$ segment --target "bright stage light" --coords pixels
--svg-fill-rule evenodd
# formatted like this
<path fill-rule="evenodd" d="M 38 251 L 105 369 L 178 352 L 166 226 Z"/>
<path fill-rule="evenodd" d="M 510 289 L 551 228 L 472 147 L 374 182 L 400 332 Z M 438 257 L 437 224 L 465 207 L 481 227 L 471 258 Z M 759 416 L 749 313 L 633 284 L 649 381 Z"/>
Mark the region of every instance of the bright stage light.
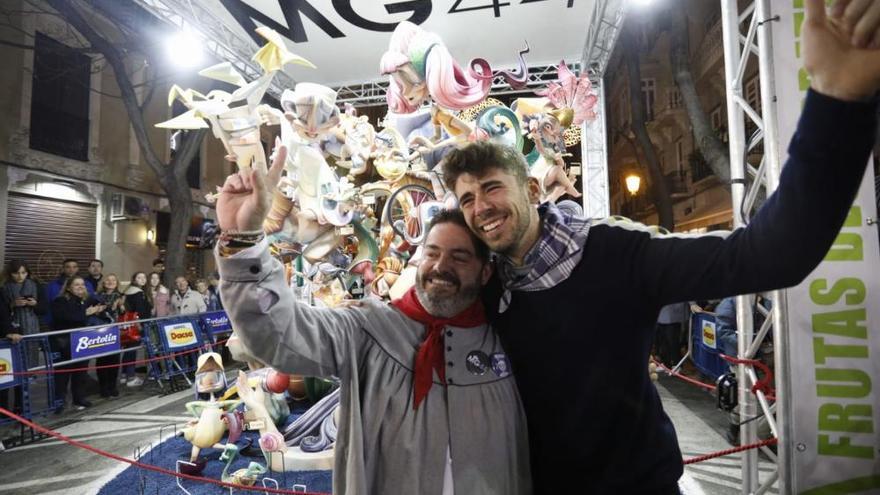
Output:
<path fill-rule="evenodd" d="M 187 28 L 169 37 L 165 42 L 168 55 L 175 65 L 186 68 L 195 67 L 202 64 L 204 58 L 201 39 L 189 29 Z"/>

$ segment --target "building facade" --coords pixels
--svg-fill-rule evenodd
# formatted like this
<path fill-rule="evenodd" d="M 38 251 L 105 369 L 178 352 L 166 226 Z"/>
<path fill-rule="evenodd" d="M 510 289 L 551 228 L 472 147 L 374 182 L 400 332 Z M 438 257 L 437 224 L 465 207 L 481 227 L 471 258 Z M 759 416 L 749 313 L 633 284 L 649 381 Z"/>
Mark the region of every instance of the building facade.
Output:
<path fill-rule="evenodd" d="M 167 232 L 169 206 L 155 175 L 144 161 L 123 103 L 113 70 L 100 54 L 89 50 L 84 38 L 40 1 L 5 1 L 0 24 L 0 58 L 5 64 L 0 73 L 0 167 L 0 239 L 0 259 L 25 258 L 34 276 L 44 281 L 57 275 L 62 259 L 76 258 L 83 269 L 93 257 L 105 261 L 104 273 L 115 273 L 124 281 L 137 271 L 151 271 L 153 259 L 161 256 Z M 153 127 L 180 111 L 166 104 L 170 85 L 211 89 L 194 75 L 198 68 L 173 73 L 169 67 L 152 67 L 145 57 L 130 49 L 125 61 L 140 101 L 149 100 L 142 111 L 153 148 L 166 163 L 171 159 L 173 132 Z M 187 174 L 194 204 L 193 233 L 197 233 L 202 222 L 216 219 L 213 208 L 204 198 L 207 192 L 214 192 L 234 166 L 225 160 L 222 144 L 208 133 Z M 188 275 L 197 276 L 213 271 L 213 257 L 206 251 L 194 248 L 188 249 Z M 97 22 L 111 22 L 99 16 Z"/>
<path fill-rule="evenodd" d="M 696 144 L 689 118 L 673 75 L 670 54 L 670 35 L 661 22 L 645 20 L 644 39 L 640 40 L 641 92 L 647 118 L 647 129 L 659 161 L 673 203 L 675 230 L 683 232 L 732 228 L 732 210 L 729 184 L 721 183 L 705 162 Z M 621 55 L 617 53 L 612 60 L 606 80 L 607 86 L 609 181 L 611 212 L 648 224 L 657 224 L 658 218 L 651 196 L 650 176 L 630 130 L 630 105 L 627 69 Z M 702 105 L 718 137 L 726 144 L 727 113 L 726 109 L 721 17 L 718 2 L 687 0 L 687 11 L 691 71 Z M 759 108 L 759 85 L 756 67 L 749 66 L 746 72 L 746 98 L 754 108 Z M 630 173 L 641 177 L 641 187 L 634 196 L 627 190 L 624 180 Z M 750 161 L 759 159 L 760 149 L 755 149 Z"/>

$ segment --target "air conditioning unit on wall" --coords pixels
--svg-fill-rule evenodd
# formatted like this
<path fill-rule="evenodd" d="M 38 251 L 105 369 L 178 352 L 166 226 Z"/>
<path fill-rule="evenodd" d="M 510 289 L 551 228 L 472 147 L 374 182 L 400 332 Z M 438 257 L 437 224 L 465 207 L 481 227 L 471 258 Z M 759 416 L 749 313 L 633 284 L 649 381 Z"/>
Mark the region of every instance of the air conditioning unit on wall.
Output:
<path fill-rule="evenodd" d="M 145 204 L 144 200 L 138 197 L 120 193 L 114 193 L 111 195 L 110 208 L 110 221 L 114 222 L 128 220 L 141 220 L 146 219 L 149 213 L 149 207 Z"/>

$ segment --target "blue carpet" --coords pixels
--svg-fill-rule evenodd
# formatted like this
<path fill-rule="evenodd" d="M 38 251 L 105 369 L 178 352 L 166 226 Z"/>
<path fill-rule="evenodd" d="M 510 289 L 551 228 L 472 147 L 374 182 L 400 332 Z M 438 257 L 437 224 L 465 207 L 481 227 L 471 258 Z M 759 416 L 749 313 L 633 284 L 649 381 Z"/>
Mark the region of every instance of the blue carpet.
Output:
<path fill-rule="evenodd" d="M 98 495 L 137 494 L 168 494 L 182 493 L 176 484 L 176 477 L 130 466 L 101 488 Z M 332 493 L 332 471 L 297 471 L 284 473 L 276 472 L 267 472 L 265 476 L 277 479 L 280 488 L 291 489 L 294 484 L 305 485 L 308 492 Z M 178 459 L 189 460 L 191 444 L 181 437 L 174 437 L 165 441 L 141 457 L 140 462 L 157 466 L 174 471 Z M 207 465 L 200 476 L 220 480 L 225 463 L 218 460 L 221 453 L 219 449 L 202 449 L 200 456 L 208 459 Z M 181 479 L 180 484 L 193 495 L 224 494 L 229 493 L 229 488 L 207 483 Z M 261 455 L 257 457 L 248 457 L 238 454 L 228 472 L 247 467 L 252 460 L 265 465 L 265 460 Z M 256 447 L 259 436 L 257 432 L 243 432 L 237 444 L 241 449 L 247 445 L 247 439 L 251 439 Z M 260 492 L 234 489 L 233 493 L 258 493 Z M 273 488 L 274 484 L 270 482 L 266 485 Z M 257 486 L 263 486 L 258 478 Z"/>

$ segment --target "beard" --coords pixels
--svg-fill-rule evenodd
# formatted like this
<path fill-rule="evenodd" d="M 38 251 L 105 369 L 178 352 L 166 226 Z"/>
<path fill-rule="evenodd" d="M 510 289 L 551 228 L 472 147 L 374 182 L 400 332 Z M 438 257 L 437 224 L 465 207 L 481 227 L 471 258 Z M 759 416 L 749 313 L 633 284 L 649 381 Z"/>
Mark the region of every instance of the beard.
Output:
<path fill-rule="evenodd" d="M 477 280 L 462 282 L 453 274 L 448 272 L 444 273 L 433 271 L 425 275 L 417 273 L 415 288 L 418 299 L 427 312 L 437 318 L 450 318 L 457 315 L 469 307 L 478 298 L 481 287 Z M 427 279 L 438 279 L 450 282 L 458 289 L 452 296 L 446 291 L 431 290 L 426 287 Z"/>

